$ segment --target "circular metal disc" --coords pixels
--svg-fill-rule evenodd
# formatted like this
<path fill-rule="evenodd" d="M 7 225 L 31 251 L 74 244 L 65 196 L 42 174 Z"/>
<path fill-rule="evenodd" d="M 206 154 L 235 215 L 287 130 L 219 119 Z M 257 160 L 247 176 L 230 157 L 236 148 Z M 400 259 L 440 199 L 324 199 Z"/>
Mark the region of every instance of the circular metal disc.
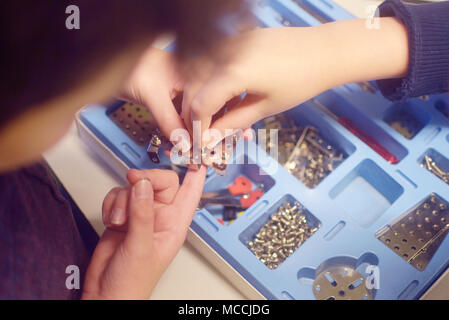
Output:
<path fill-rule="evenodd" d="M 345 266 L 333 266 L 322 271 L 315 279 L 313 286 L 313 291 L 316 298 L 320 300 L 372 300 L 372 293 L 366 288 L 365 279 L 360 273 L 351 267 Z"/>

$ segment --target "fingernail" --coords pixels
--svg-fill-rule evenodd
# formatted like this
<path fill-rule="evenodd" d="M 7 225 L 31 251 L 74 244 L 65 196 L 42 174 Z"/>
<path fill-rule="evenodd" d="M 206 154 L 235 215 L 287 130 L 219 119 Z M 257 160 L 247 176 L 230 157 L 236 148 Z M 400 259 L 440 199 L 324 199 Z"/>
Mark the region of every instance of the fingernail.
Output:
<path fill-rule="evenodd" d="M 151 188 L 149 179 L 145 178 L 137 182 L 134 186 L 133 191 L 134 189 L 134 194 L 137 199 L 146 199 L 150 197 Z"/>
<path fill-rule="evenodd" d="M 125 213 L 123 209 L 119 208 L 114 208 L 111 214 L 110 221 L 111 224 L 114 225 L 122 225 L 125 219 Z"/>
<path fill-rule="evenodd" d="M 181 80 L 179 81 L 174 85 L 174 89 L 178 91 L 181 91 L 183 88 L 183 81 Z"/>
<path fill-rule="evenodd" d="M 206 143 L 205 145 L 210 149 L 212 149 L 218 145 L 218 144 L 222 139 L 215 137 L 211 137 Z"/>
<path fill-rule="evenodd" d="M 249 141 L 253 140 L 254 136 L 253 138 L 253 133 L 252 129 L 246 129 L 243 134 L 244 140 Z"/>

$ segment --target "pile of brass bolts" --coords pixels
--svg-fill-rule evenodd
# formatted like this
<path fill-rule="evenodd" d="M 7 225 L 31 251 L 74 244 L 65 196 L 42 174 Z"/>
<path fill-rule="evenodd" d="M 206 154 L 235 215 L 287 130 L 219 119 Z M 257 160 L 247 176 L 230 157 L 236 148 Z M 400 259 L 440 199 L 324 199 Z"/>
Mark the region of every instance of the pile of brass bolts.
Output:
<path fill-rule="evenodd" d="M 313 234 L 318 228 L 310 226 L 304 213 L 304 208 L 298 203 L 291 203 L 286 201 L 278 210 L 265 225 L 262 226 L 253 239 L 247 243 L 247 247 L 254 253 L 256 257 L 270 269 L 275 269 Z"/>
<path fill-rule="evenodd" d="M 343 154 L 333 146 L 326 142 L 320 135 L 317 129 L 311 126 L 307 126 L 304 128 L 297 127 L 291 119 L 285 119 L 284 115 L 267 118 L 264 121 L 265 130 L 278 129 L 278 162 L 293 175 L 309 188 L 314 188 L 344 160 Z M 270 152 L 274 142 L 269 139 L 269 133 L 267 130 L 267 152 Z"/>
<path fill-rule="evenodd" d="M 430 156 L 426 155 L 425 155 L 422 164 L 421 162 L 421 166 L 425 168 L 431 172 L 436 176 L 442 180 L 447 184 L 449 184 L 449 172 L 447 172 L 441 169 L 434 160 Z"/>

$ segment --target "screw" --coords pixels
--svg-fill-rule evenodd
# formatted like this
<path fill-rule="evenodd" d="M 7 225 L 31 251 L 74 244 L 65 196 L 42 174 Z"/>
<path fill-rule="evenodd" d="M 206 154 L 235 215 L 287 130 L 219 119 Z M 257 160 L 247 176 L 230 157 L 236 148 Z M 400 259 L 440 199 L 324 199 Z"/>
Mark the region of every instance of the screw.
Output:
<path fill-rule="evenodd" d="M 261 227 L 253 239 L 247 243 L 247 247 L 255 254 L 257 258 L 271 269 L 275 269 L 317 230 L 317 228 L 313 228 L 309 225 L 302 206 L 297 203 L 292 204 L 288 202 L 284 202 L 265 225 Z"/>

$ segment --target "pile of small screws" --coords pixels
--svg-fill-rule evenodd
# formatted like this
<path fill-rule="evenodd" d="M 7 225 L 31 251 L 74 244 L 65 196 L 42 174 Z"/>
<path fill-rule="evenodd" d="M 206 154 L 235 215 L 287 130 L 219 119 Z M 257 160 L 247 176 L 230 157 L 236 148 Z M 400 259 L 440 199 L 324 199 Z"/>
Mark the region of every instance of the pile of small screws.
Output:
<path fill-rule="evenodd" d="M 305 209 L 297 202 L 293 203 L 286 201 L 280 207 L 277 212 L 273 214 L 270 220 L 258 231 L 253 240 L 248 242 L 247 246 L 256 256 L 256 257 L 270 269 L 275 269 L 309 238 L 319 228 L 310 226 L 304 213 Z"/>
<path fill-rule="evenodd" d="M 277 142 L 277 147 L 278 157 L 277 161 L 282 165 L 286 163 L 290 155 L 293 151 L 295 147 L 296 143 L 300 136 L 302 131 L 302 128 L 296 126 L 296 125 L 292 119 L 287 119 L 284 114 L 280 114 L 275 116 L 269 117 L 263 120 L 264 129 L 266 130 L 266 147 L 267 153 L 271 154 L 271 149 L 274 148 Z M 278 141 L 271 141 L 270 130 L 278 130 Z"/>
<path fill-rule="evenodd" d="M 297 178 L 309 188 L 314 188 L 338 166 L 344 159 L 343 154 L 329 144 L 319 135 L 318 130 L 313 127 L 307 126 L 303 131 L 295 146 L 293 151 L 284 166 L 289 172 Z"/>
<path fill-rule="evenodd" d="M 309 188 L 314 188 L 344 160 L 344 155 L 335 147 L 330 144 L 321 137 L 317 129 L 311 126 L 307 126 L 304 128 L 299 127 L 290 119 L 286 119 L 284 115 L 266 118 L 264 121 L 264 126 L 267 131 L 267 152 L 270 152 L 273 147 L 274 142 L 270 140 L 269 130 L 274 129 L 278 129 L 278 162 L 293 175 Z"/>
<path fill-rule="evenodd" d="M 429 155 L 425 155 L 422 164 L 421 162 L 421 167 L 425 168 L 431 172 L 446 183 L 449 184 L 449 172 L 447 172 L 441 169 L 437 164 Z"/>

